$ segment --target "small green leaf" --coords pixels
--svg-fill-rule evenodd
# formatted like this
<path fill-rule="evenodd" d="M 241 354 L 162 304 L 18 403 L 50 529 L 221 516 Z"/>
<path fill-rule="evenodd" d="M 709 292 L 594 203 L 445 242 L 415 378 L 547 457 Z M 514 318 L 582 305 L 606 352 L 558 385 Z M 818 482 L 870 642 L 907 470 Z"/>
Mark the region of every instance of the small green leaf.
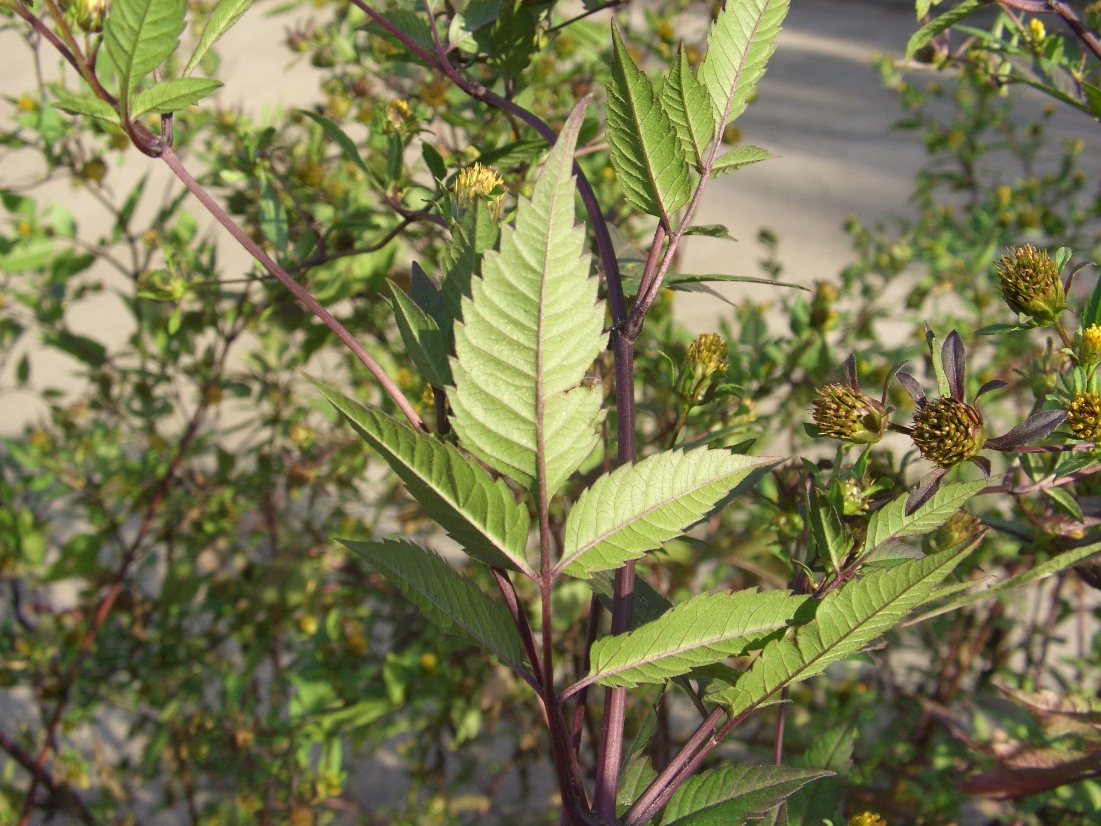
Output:
<path fill-rule="evenodd" d="M 16 381 L 19 386 L 23 386 L 28 383 L 30 375 L 30 364 L 28 355 L 25 352 L 20 358 L 16 367 Z"/>
<path fill-rule="evenodd" d="M 939 34 L 983 6 L 989 5 L 992 0 L 965 0 L 958 5 L 927 23 L 911 36 L 907 44 L 905 56 L 906 60 L 912 59 L 913 55 L 930 42 Z"/>
<path fill-rule="evenodd" d="M 66 331 L 43 331 L 42 336 L 43 343 L 47 346 L 55 348 L 69 355 L 92 368 L 102 367 L 107 361 L 107 350 L 104 345 L 88 337 L 71 333 Z"/>
<path fill-rule="evenodd" d="M 407 351 L 426 381 L 437 389 L 451 385 L 451 373 L 448 361 L 449 343 L 441 333 L 435 320 L 421 309 L 393 282 L 390 282 L 395 319 Z"/>
<path fill-rule="evenodd" d="M 436 148 L 430 143 L 426 141 L 422 143 L 422 156 L 428 168 L 435 180 L 443 182 L 447 176 L 447 166 L 442 156 Z"/>
<path fill-rule="evenodd" d="M 1092 325 L 1101 325 L 1101 278 L 1095 284 L 1085 303 L 1080 320 L 1080 326 L 1084 329 Z"/>
<path fill-rule="evenodd" d="M 729 230 L 725 225 L 719 224 L 710 224 L 708 225 L 697 225 L 686 228 L 683 233 L 685 235 L 693 235 L 709 237 L 732 241 L 738 240 L 729 234 Z"/>
<path fill-rule="evenodd" d="M 839 515 L 829 498 L 815 485 L 810 492 L 810 500 L 808 504 L 809 540 L 811 549 L 816 553 L 818 559 L 827 564 L 836 572 L 840 570 L 841 563 L 852 547 L 853 541 L 849 532 L 842 523 Z"/>
<path fill-rule="evenodd" d="M 91 96 L 75 96 L 68 93 L 59 91 L 57 100 L 52 102 L 53 106 L 71 114 L 85 115 L 116 124 L 120 124 L 120 116 L 113 106 L 97 97 Z"/>
<path fill-rule="evenodd" d="M 120 101 L 125 119 L 130 119 L 131 98 L 139 83 L 170 56 L 178 46 L 179 36 L 185 25 L 186 0 L 114 0 L 104 26 L 103 43 L 118 73 Z"/>
<path fill-rule="evenodd" d="M 294 110 L 308 117 L 320 126 L 327 135 L 337 143 L 346 159 L 356 164 L 361 170 L 369 175 L 372 174 L 354 142 L 334 121 L 318 113 L 303 109 Z"/>
<path fill-rule="evenodd" d="M 160 82 L 143 90 L 135 97 L 130 115 L 132 119 L 147 113 L 168 114 L 196 103 L 213 92 L 223 84 L 219 80 L 200 78 L 179 78 Z"/>
<path fill-rule="evenodd" d="M 268 180 L 264 182 L 259 205 L 259 225 L 264 236 L 280 254 L 286 249 L 289 230 L 289 223 L 287 214 L 272 183 Z"/>
<path fill-rule="evenodd" d="M 704 154 L 714 137 L 715 123 L 711 113 L 713 107 L 707 91 L 697 78 L 682 47 L 661 90 L 661 104 L 673 123 L 689 163 L 699 169 L 704 159 Z"/>
<path fill-rule="evenodd" d="M 689 165 L 673 122 L 660 103 L 647 76 L 636 67 L 613 24 L 613 40 L 614 44 L 612 76 L 606 107 L 607 133 L 612 163 L 627 201 L 642 212 L 661 217 L 667 226 L 672 226 L 669 215 L 689 200 L 692 191 Z"/>
<path fill-rule="evenodd" d="M 511 617 L 503 606 L 491 599 L 438 555 L 412 543 L 393 540 L 356 541 L 341 540 L 343 544 L 375 567 L 434 623 L 445 632 L 460 631 L 517 671 L 524 671 L 519 639 Z"/>
<path fill-rule="evenodd" d="M 744 823 L 747 819 L 762 815 L 809 782 L 833 773 L 825 771 L 749 764 L 736 764 L 701 772 L 685 781 L 672 796 L 666 808 L 662 822 L 663 826 L 731 826 Z"/>
<path fill-rule="evenodd" d="M 742 145 L 726 152 L 717 159 L 712 168 L 712 177 L 719 177 L 751 164 L 770 159 L 776 156 L 766 150 L 752 145 Z"/>
<path fill-rule="evenodd" d="M 221 0 L 208 19 L 196 48 L 184 69 L 183 75 L 189 75 L 197 67 L 211 47 L 232 27 L 249 8 L 254 0 Z"/>

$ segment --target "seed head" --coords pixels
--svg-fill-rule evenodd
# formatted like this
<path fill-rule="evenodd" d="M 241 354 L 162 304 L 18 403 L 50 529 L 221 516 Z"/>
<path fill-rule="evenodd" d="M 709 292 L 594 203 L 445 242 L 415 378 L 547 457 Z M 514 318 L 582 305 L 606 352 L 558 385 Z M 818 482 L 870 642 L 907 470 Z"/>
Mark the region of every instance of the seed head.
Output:
<path fill-rule="evenodd" d="M 1001 258 L 997 265 L 1000 290 L 1008 306 L 1018 314 L 1029 316 L 1037 326 L 1047 326 L 1053 324 L 1066 308 L 1064 288 L 1055 264 L 1046 251 L 1038 250 L 1030 244 L 1015 250 L 1013 257 L 1006 256 Z"/>
<path fill-rule="evenodd" d="M 863 393 L 841 384 L 830 384 L 818 390 L 812 405 L 812 416 L 820 435 L 858 444 L 870 444 L 878 442 L 884 434 L 887 423 L 886 407 L 881 403 L 869 397 Z"/>
<path fill-rule="evenodd" d="M 1086 441 L 1095 440 L 1101 436 L 1101 397 L 1095 392 L 1088 391 L 1074 394 L 1069 401 L 1065 403 L 1064 408 L 1067 412 L 1066 423 L 1075 438 Z"/>
<path fill-rule="evenodd" d="M 700 334 L 689 347 L 677 384 L 677 393 L 685 403 L 693 406 L 704 404 L 712 398 L 729 365 L 727 360 L 728 346 L 720 335 L 713 333 Z"/>
<path fill-rule="evenodd" d="M 913 420 L 912 438 L 923 458 L 945 469 L 950 468 L 977 455 L 985 443 L 987 438 L 980 412 L 963 401 L 950 397 L 942 397 L 928 402 L 917 411 Z"/>

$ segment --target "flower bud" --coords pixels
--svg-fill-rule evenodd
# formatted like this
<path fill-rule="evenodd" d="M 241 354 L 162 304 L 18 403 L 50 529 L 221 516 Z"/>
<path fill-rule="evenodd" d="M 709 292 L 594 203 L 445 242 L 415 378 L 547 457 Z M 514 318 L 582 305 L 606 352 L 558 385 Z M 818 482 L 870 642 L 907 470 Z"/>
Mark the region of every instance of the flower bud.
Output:
<path fill-rule="evenodd" d="M 1101 362 L 1101 326 L 1094 324 L 1084 328 L 1080 327 L 1077 333 L 1074 350 L 1079 364 L 1085 367 L 1092 367 Z"/>
<path fill-rule="evenodd" d="M 676 392 L 686 404 L 694 406 L 704 404 L 712 398 L 729 365 L 727 361 L 728 349 L 727 345 L 717 333 L 706 333 L 700 335 L 689 347 L 686 358 L 677 382 Z"/>
<path fill-rule="evenodd" d="M 811 303 L 809 321 L 812 328 L 824 332 L 832 326 L 837 317 L 837 313 L 833 306 L 838 296 L 837 286 L 825 281 L 818 281 L 815 285 L 814 297 Z"/>
<path fill-rule="evenodd" d="M 831 384 L 818 390 L 810 412 L 820 435 L 858 444 L 871 444 L 880 441 L 885 431 L 887 423 L 886 409 L 883 404 L 858 391 L 841 384 Z"/>
<path fill-rule="evenodd" d="M 1064 405 L 1067 415 L 1066 424 L 1076 439 L 1086 441 L 1097 440 L 1101 435 L 1101 397 L 1095 392 L 1087 391 L 1074 394 Z"/>
<path fill-rule="evenodd" d="M 493 170 L 475 162 L 472 166 L 462 169 L 456 177 L 452 190 L 454 197 L 452 208 L 453 218 L 457 221 L 461 219 L 463 213 L 479 199 L 486 200 L 492 218 L 495 222 L 499 217 L 504 191 L 504 180 Z"/>
<path fill-rule="evenodd" d="M 927 554 L 933 554 L 947 550 L 969 539 L 983 529 L 983 524 L 978 518 L 961 509 L 957 511 L 943 524 L 930 534 L 926 536 L 923 547 Z"/>
<path fill-rule="evenodd" d="M 102 31 L 107 4 L 107 0 L 79 0 L 76 4 L 75 20 L 78 27 L 86 33 L 97 33 Z"/>
<path fill-rule="evenodd" d="M 950 468 L 977 455 L 985 443 L 987 438 L 981 414 L 974 408 L 961 401 L 951 397 L 942 397 L 928 402 L 915 413 L 911 435 L 923 458 L 945 469 Z"/>
<path fill-rule="evenodd" d="M 1056 267 L 1046 251 L 1038 250 L 1030 244 L 1015 250 L 1012 258 L 1007 256 L 1001 258 L 997 265 L 1000 290 L 1008 306 L 1019 314 L 1027 316 L 1038 326 L 1052 325 L 1066 308 L 1064 288 Z"/>

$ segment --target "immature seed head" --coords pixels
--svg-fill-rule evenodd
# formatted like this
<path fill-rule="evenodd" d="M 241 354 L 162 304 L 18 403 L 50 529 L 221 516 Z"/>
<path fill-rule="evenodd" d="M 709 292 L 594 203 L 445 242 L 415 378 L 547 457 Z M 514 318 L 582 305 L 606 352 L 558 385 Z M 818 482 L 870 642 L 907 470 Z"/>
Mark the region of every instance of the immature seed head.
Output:
<path fill-rule="evenodd" d="M 728 346 L 719 334 L 712 333 L 700 334 L 689 347 L 677 384 L 677 393 L 686 404 L 693 405 L 701 405 L 710 400 L 730 365 L 727 360 Z"/>
<path fill-rule="evenodd" d="M 830 384 L 818 390 L 812 405 L 811 413 L 820 435 L 858 444 L 870 444 L 878 442 L 884 434 L 887 423 L 886 409 L 884 405 L 862 393 L 842 384 Z"/>
<path fill-rule="evenodd" d="M 1098 439 L 1101 435 L 1101 396 L 1094 392 L 1088 391 L 1074 394 L 1064 406 L 1067 412 L 1066 423 L 1075 438 L 1086 441 Z"/>
<path fill-rule="evenodd" d="M 957 399 L 945 396 L 928 402 L 915 413 L 911 435 L 923 458 L 943 468 L 950 468 L 977 455 L 985 443 L 986 435 L 981 414 L 976 409 Z"/>
<path fill-rule="evenodd" d="M 1055 264 L 1046 251 L 1036 249 L 1030 244 L 1015 250 L 1013 257 L 1005 256 L 998 263 L 999 288 L 1008 306 L 1016 312 L 1030 317 L 1037 325 L 1046 326 L 1054 323 L 1066 308 L 1064 288 Z"/>

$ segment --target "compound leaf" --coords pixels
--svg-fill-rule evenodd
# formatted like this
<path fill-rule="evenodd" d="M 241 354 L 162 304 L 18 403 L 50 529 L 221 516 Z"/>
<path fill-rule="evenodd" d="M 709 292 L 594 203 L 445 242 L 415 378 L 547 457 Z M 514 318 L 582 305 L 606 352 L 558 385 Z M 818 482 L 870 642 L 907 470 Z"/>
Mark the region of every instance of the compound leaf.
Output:
<path fill-rule="evenodd" d="M 764 73 L 767 62 L 775 48 L 774 43 L 789 6 L 788 0 L 745 0 L 726 3 L 716 19 L 708 36 L 708 51 L 697 75 L 710 94 L 713 104 L 717 132 L 721 130 L 744 111 L 751 95 Z"/>
<path fill-rule="evenodd" d="M 656 454 L 634 465 L 625 465 L 601 477 L 581 495 L 569 514 L 564 531 L 562 559 L 556 568 L 572 576 L 584 577 L 593 571 L 614 569 L 657 548 L 709 514 L 715 505 L 755 469 L 774 463 L 775 459 L 738 455 L 722 450 L 676 450 Z"/>
<path fill-rule="evenodd" d="M 518 635 L 511 617 L 503 606 L 491 599 L 440 556 L 413 543 L 396 540 L 385 539 L 366 541 L 340 540 L 343 544 L 378 570 L 435 624 L 447 633 L 461 632 L 494 654 L 504 663 L 520 671 L 524 669 Z"/>
<path fill-rule="evenodd" d="M 734 686 L 716 691 L 709 699 L 728 705 L 731 714 L 736 715 L 760 705 L 785 686 L 818 674 L 829 665 L 855 654 L 899 622 L 913 609 L 937 595 L 937 587 L 977 544 L 978 538 L 941 553 L 871 572 L 831 593 L 820 602 L 813 620 L 799 627 L 788 637 L 770 642 Z"/>
<path fill-rule="evenodd" d="M 833 774 L 826 771 L 748 764 L 736 764 L 702 772 L 688 779 L 669 800 L 662 822 L 664 826 L 729 826 L 743 823 L 749 818 L 762 815 L 810 781 Z"/>
<path fill-rule="evenodd" d="M 427 434 L 420 433 L 378 410 L 358 404 L 319 382 L 312 381 L 320 391 L 353 426 L 367 443 L 378 452 L 405 483 L 410 493 L 429 512 L 436 522 L 455 538 L 471 556 L 490 565 L 518 570 L 530 577 L 534 576 L 524 557 L 529 525 L 528 510 L 516 502 L 504 482 L 493 479 L 478 463 L 461 455 L 455 448 Z"/>
<path fill-rule="evenodd" d="M 583 103 L 571 113 L 535 184 L 531 200 L 518 205 L 516 225 L 501 230 L 500 251 L 487 251 L 482 260 L 482 277 L 471 280 L 471 297 L 462 299 L 462 321 L 454 325 L 456 358 L 451 363 L 456 388 L 449 394 L 454 428 L 464 446 L 495 469 L 539 492 L 538 470 L 545 472 L 545 490 L 548 498 L 596 447 L 602 390 L 582 383 L 587 369 L 605 346 L 603 305 L 597 302 L 597 282 L 591 275 L 591 257 L 585 248 L 585 232 L 576 222 L 574 183 L 572 173 L 573 151 L 583 114 Z"/>
<path fill-rule="evenodd" d="M 707 90 L 697 78 L 685 54 L 681 48 L 661 91 L 661 104 L 674 126 L 688 158 L 699 168 L 703 161 L 704 153 L 715 136 L 715 123 L 711 113 L 712 107 Z"/>
<path fill-rule="evenodd" d="M 749 590 L 698 595 L 676 606 L 655 620 L 625 634 L 602 637 L 591 648 L 592 670 L 583 682 L 612 686 L 634 687 L 640 684 L 658 683 L 726 657 L 741 655 L 788 626 L 809 597 L 795 597 L 784 591 L 759 592 Z"/>
<path fill-rule="evenodd" d="M 660 216 L 669 227 L 669 214 L 686 203 L 691 196 L 690 168 L 674 122 L 663 108 L 647 76 L 637 68 L 622 42 L 617 29 L 613 26 L 613 62 L 606 109 L 608 138 L 612 163 L 627 201 L 637 209 L 651 215 Z"/>
<path fill-rule="evenodd" d="M 174 52 L 185 23 L 186 0 L 117 0 L 113 3 L 104 27 L 104 45 L 117 70 L 119 79 L 119 98 L 125 117 L 129 118 L 131 96 L 139 83 Z"/>

